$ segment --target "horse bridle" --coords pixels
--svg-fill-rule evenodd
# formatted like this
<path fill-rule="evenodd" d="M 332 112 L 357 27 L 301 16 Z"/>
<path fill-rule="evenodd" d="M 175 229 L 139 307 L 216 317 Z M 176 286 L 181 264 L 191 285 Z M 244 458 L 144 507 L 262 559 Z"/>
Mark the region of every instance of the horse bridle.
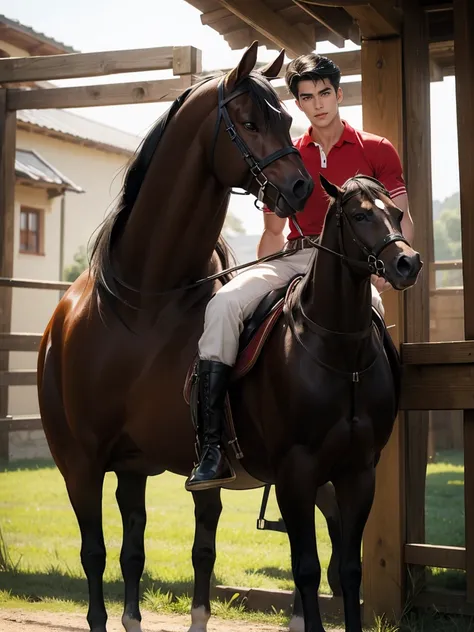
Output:
<path fill-rule="evenodd" d="M 357 268 L 363 272 L 367 272 L 382 277 L 385 275 L 385 264 L 379 257 L 386 247 L 392 243 L 399 241 L 409 245 L 409 243 L 401 232 L 397 232 L 389 233 L 371 249 L 359 239 L 354 230 L 351 222 L 344 210 L 344 205 L 355 196 L 363 192 L 370 197 L 368 190 L 362 184 L 362 190 L 356 190 L 337 198 L 335 216 L 339 232 L 338 236 L 340 252 L 330 249 L 313 239 L 306 237 L 315 248 L 329 253 L 341 259 L 342 262 L 350 267 Z M 347 256 L 344 245 L 343 230 L 344 222 L 347 227 L 353 240 L 367 257 L 367 261 L 365 262 Z M 375 184 L 375 188 L 381 193 L 390 198 L 390 194 L 380 182 L 371 176 L 356 176 L 349 180 L 354 180 L 360 184 L 359 179 L 368 180 Z M 303 233 L 294 215 L 293 214 L 292 219 L 301 237 L 304 237 Z"/>
<path fill-rule="evenodd" d="M 236 128 L 230 117 L 227 108 L 228 103 L 247 92 L 245 88 L 236 89 L 225 97 L 224 88 L 224 78 L 218 83 L 218 114 L 216 122 L 212 151 L 212 165 L 214 162 L 214 153 L 222 120 L 225 125 L 225 130 L 228 134 L 231 140 L 236 146 L 250 170 L 250 178 L 246 185 L 248 189 L 252 179 L 255 179 L 259 187 L 257 198 L 254 203 L 257 208 L 262 209 L 258 205 L 263 203 L 267 187 L 271 187 L 276 191 L 275 205 L 277 205 L 279 197 L 285 198 L 276 185 L 269 181 L 263 172 L 264 169 L 277 160 L 287 155 L 294 153 L 299 154 L 298 149 L 292 145 L 280 149 L 261 159 L 256 159 L 248 146 L 238 133 Z"/>

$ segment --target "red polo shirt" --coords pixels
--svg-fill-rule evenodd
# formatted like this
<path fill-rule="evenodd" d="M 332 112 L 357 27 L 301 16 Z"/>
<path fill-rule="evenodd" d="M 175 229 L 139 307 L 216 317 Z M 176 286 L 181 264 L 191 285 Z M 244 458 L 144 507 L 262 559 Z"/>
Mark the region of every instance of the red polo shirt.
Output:
<path fill-rule="evenodd" d="M 338 141 L 326 156 L 322 148 L 311 139 L 311 128 L 304 134 L 293 142 L 300 152 L 306 168 L 314 180 L 314 189 L 302 212 L 296 215 L 304 235 L 317 235 L 321 234 L 328 205 L 327 195 L 320 183 L 319 174 L 321 173 L 332 183 L 342 186 L 346 180 L 358 174 L 368 175 L 376 178 L 386 187 L 392 198 L 405 193 L 406 191 L 400 159 L 394 147 L 387 139 L 362 131 L 356 130 L 343 120 L 344 129 Z M 290 240 L 301 236 L 290 218 L 289 225 L 291 230 L 288 236 Z"/>

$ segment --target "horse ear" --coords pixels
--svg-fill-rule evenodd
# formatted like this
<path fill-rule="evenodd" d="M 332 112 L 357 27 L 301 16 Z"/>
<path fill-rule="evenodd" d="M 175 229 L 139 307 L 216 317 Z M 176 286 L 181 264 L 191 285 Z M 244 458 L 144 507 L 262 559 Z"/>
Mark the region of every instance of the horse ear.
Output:
<path fill-rule="evenodd" d="M 337 186 L 330 182 L 321 174 L 320 175 L 320 181 L 322 186 L 326 192 L 331 198 L 336 199 L 339 195 L 340 194 L 340 190 Z"/>
<path fill-rule="evenodd" d="M 278 56 L 274 61 L 267 64 L 258 71 L 263 75 L 269 80 L 277 78 L 280 72 L 283 65 L 285 54 L 285 49 L 282 49 Z"/>
<path fill-rule="evenodd" d="M 258 42 L 254 41 L 245 52 L 238 65 L 228 73 L 226 80 L 226 87 L 230 92 L 238 82 L 249 75 L 254 68 L 257 60 L 258 46 Z"/>

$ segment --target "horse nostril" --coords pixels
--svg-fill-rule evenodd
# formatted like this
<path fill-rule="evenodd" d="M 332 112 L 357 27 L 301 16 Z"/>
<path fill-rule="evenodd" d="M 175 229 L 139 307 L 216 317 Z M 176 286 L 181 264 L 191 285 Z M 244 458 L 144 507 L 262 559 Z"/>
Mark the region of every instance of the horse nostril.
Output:
<path fill-rule="evenodd" d="M 416 257 L 409 257 L 406 255 L 401 255 L 398 259 L 396 264 L 397 270 L 402 277 L 406 278 L 410 276 L 414 271 L 416 267 Z"/>
<path fill-rule="evenodd" d="M 306 182 L 302 179 L 298 179 L 293 186 L 293 193 L 296 199 L 300 199 L 304 198 L 307 194 L 308 188 Z"/>

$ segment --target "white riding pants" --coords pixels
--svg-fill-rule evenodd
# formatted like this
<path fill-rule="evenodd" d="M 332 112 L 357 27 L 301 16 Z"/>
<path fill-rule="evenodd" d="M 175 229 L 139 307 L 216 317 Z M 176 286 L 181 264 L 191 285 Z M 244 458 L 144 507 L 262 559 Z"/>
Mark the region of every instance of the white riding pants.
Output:
<path fill-rule="evenodd" d="M 305 274 L 314 248 L 305 248 L 283 258 L 255 265 L 239 273 L 228 283 L 221 288 L 208 303 L 205 314 L 204 331 L 199 341 L 199 355 L 201 359 L 217 361 L 233 366 L 236 360 L 239 344 L 239 338 L 242 331 L 244 321 L 251 316 L 263 298 L 269 291 L 283 287 L 297 274 Z M 377 289 L 371 283 L 372 293 L 372 304 L 383 316 L 384 310 L 380 295 Z"/>

